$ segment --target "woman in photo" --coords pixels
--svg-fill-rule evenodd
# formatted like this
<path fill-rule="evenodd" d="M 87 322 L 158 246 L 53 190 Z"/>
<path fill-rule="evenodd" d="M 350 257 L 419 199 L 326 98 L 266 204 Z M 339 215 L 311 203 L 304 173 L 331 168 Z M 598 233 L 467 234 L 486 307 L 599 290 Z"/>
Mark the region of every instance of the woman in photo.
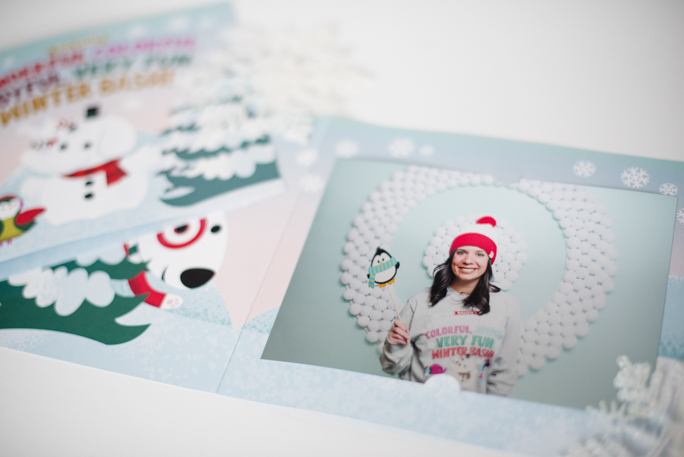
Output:
<path fill-rule="evenodd" d="M 384 371 L 411 381 L 424 382 L 432 375 L 445 373 L 455 377 L 463 390 L 506 396 L 511 392 L 517 379 L 515 367 L 520 343 L 520 311 L 516 300 L 491 283 L 493 276 L 491 265 L 495 262 L 497 250 L 496 221 L 490 217 L 483 217 L 453 240 L 448 259 L 436 268 L 432 286 L 411 297 L 400 313 L 400 319 L 395 320 L 385 342 L 380 360 Z"/>

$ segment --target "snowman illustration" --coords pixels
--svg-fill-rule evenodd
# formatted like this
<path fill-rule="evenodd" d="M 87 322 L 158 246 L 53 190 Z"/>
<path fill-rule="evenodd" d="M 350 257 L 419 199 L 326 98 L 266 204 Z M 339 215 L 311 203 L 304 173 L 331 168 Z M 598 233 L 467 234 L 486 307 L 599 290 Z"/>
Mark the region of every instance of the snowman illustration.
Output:
<path fill-rule="evenodd" d="M 27 178 L 22 184 L 21 195 L 25 200 L 46 209 L 44 219 L 54 225 L 60 225 L 77 220 L 94 219 L 119 210 L 136 208 L 145 197 L 151 176 L 160 154 L 150 148 L 134 149 L 137 140 L 136 129 L 127 120 L 113 116 L 101 117 L 97 107 L 92 107 L 87 110 L 84 120 L 77 122 L 62 119 L 52 131 L 50 136 L 34 142 L 32 148 L 22 153 L 22 163 L 33 174 L 39 176 Z"/>

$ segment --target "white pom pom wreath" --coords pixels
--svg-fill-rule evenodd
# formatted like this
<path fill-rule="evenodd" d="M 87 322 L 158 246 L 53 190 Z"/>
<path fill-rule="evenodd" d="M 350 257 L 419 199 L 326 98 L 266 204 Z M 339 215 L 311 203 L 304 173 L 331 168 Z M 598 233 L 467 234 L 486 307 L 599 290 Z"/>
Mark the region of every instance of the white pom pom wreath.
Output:
<path fill-rule="evenodd" d="M 589 323 L 599 318 L 599 311 L 606 303 L 606 294 L 615 287 L 611 278 L 617 271 L 614 260 L 619 254 L 613 244 L 614 236 L 610 229 L 611 221 L 605 214 L 607 210 L 593 194 L 578 186 L 527 180 L 522 180 L 510 187 L 527 195 L 547 208 L 557 221 L 566 241 L 567 260 L 563 279 L 547 304 L 523 323 L 522 343 L 516 370 L 519 375 L 525 374 L 529 368 L 540 369 L 548 359 L 558 357 L 564 348 L 570 349 L 578 343 L 577 337 L 587 335 Z M 387 288 L 368 288 L 366 274 L 370 260 L 377 246 L 390 251 L 392 239 L 406 214 L 421 201 L 450 188 L 494 184 L 493 177 L 418 166 L 410 166 L 403 172 L 397 172 L 376 191 L 371 193 L 353 222 L 343 248 L 345 256 L 341 264 L 341 282 L 347 287 L 342 297 L 350 303 L 349 312 L 357 317 L 358 324 L 367 330 L 366 340 L 381 345 L 396 316 Z M 502 218 L 489 214 L 496 219 L 499 241 L 497 262 L 493 265 L 495 284 L 504 290 L 510 289 L 528 258 L 526 242 L 522 234 Z M 472 224 L 480 215 L 455 216 L 436 229 L 424 252 L 423 266 L 432 277 L 435 267 L 446 260 L 451 242 L 464 226 Z"/>
<path fill-rule="evenodd" d="M 378 342 L 379 338 L 379 334 L 377 332 L 373 331 L 369 331 L 366 335 L 366 339 L 371 343 L 375 343 Z"/>

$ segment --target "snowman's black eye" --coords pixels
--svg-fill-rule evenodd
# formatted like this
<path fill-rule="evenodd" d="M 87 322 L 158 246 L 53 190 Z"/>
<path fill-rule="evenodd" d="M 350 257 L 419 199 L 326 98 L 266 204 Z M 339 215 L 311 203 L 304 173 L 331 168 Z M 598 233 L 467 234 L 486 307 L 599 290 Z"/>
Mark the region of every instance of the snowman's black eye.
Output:
<path fill-rule="evenodd" d="M 67 143 L 62 143 L 60 146 L 60 150 L 64 150 L 67 149 L 68 146 Z"/>
<path fill-rule="evenodd" d="M 184 225 L 177 227 L 173 230 L 177 233 L 182 233 L 186 231 L 188 227 L 187 225 Z"/>
<path fill-rule="evenodd" d="M 211 230 L 212 233 L 216 233 L 220 231 L 221 229 L 222 228 L 218 225 L 216 225 L 212 227 Z"/>
<path fill-rule="evenodd" d="M 87 142 L 83 145 L 84 149 L 89 149 L 91 147 L 91 143 L 89 142 Z"/>

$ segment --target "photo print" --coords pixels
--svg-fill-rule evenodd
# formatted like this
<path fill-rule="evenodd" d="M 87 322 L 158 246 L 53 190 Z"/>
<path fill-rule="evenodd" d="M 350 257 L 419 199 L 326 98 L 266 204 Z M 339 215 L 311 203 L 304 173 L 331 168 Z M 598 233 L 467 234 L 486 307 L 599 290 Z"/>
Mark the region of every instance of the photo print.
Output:
<path fill-rule="evenodd" d="M 450 375 L 457 380 L 461 389 L 578 408 L 612 397 L 619 355 L 656 365 L 677 201 L 664 195 L 523 179 L 510 185 L 501 185 L 495 176 L 389 162 L 350 159 L 339 161 L 332 174 L 261 358 L 426 382 L 436 376 Z M 448 288 L 444 299 L 455 303 L 429 304 L 429 291 L 436 275 L 450 256 L 474 245 L 491 260 L 490 312 L 482 313 L 476 306 L 457 308 L 453 289 Z M 398 314 L 409 330 L 407 345 L 386 342 Z M 467 264 L 465 274 L 477 268 Z"/>

